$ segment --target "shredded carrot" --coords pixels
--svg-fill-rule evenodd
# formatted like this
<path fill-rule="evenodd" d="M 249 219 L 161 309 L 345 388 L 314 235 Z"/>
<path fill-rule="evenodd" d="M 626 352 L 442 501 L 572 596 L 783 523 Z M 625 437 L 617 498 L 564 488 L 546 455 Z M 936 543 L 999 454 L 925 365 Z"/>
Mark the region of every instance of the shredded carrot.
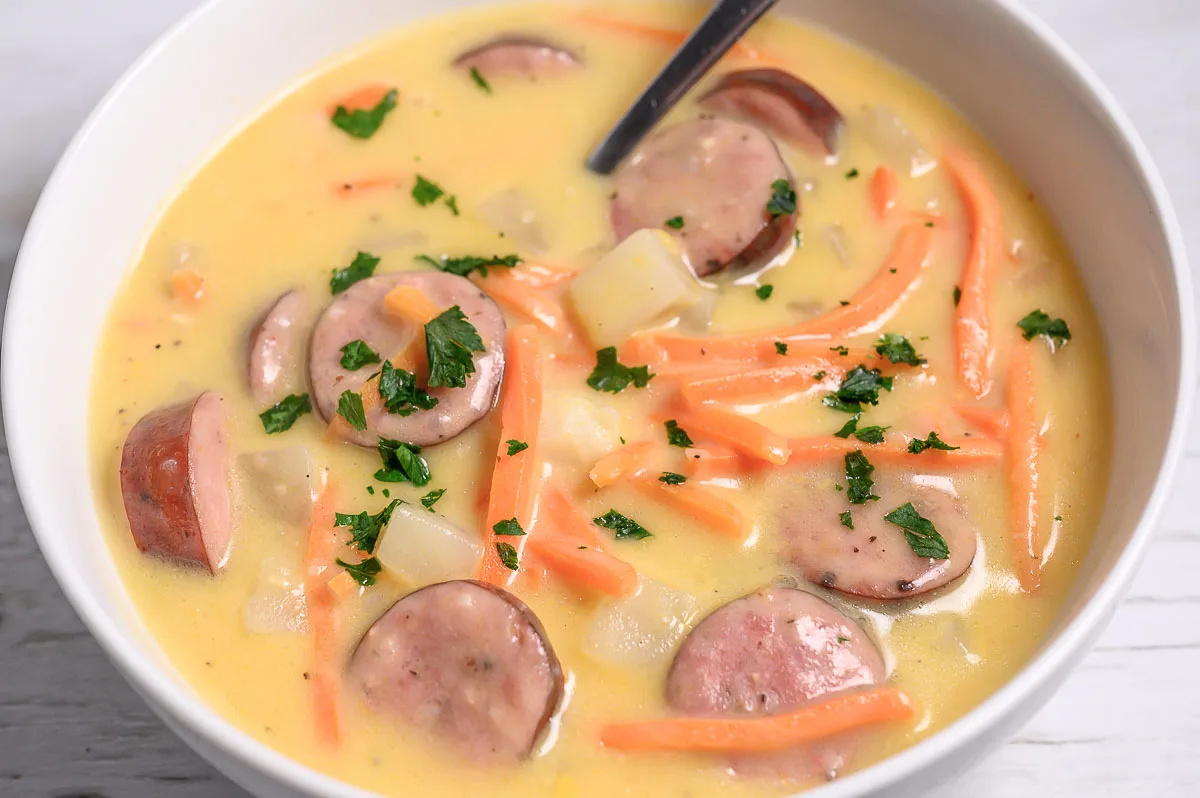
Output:
<path fill-rule="evenodd" d="M 822 344 L 823 352 L 815 356 L 799 357 L 786 365 L 690 380 L 683 383 L 681 390 L 686 401 L 692 405 L 708 402 L 726 402 L 733 403 L 754 400 L 776 399 L 821 386 L 829 382 L 836 383 L 843 379 L 847 370 L 857 364 L 870 361 L 875 354 L 865 352 L 859 357 L 839 357 Z M 794 360 L 789 352 L 788 361 Z"/>
<path fill-rule="evenodd" d="M 697 435 L 727 444 L 747 455 L 775 465 L 787 464 L 791 452 L 787 438 L 749 418 L 711 405 L 702 405 L 683 411 L 676 420 L 681 427 L 691 435 Z"/>
<path fill-rule="evenodd" d="M 719 490 L 689 482 L 677 485 L 669 485 L 660 481 L 655 477 L 637 479 L 631 483 L 642 493 L 724 536 L 740 542 L 748 537 L 750 530 L 743 513 L 734 505 L 720 497 Z"/>
<path fill-rule="evenodd" d="M 700 367 L 715 360 L 760 361 L 776 355 L 776 343 L 796 344 L 821 340 L 840 340 L 876 331 L 889 320 L 916 287 L 933 245 L 932 231 L 920 224 L 910 224 L 901 229 L 892 252 L 875 276 L 844 306 L 790 327 L 765 332 L 718 338 L 688 338 L 659 333 L 644 333 L 633 336 L 622 348 L 622 362 L 648 362 L 639 358 L 651 354 L 666 362 L 686 362 Z"/>
<path fill-rule="evenodd" d="M 789 465 L 840 459 L 848 453 L 860 448 L 873 461 L 919 465 L 923 467 L 958 466 L 973 463 L 985 464 L 999 461 L 1004 456 L 1003 447 L 995 441 L 978 438 L 941 438 L 945 443 L 959 448 L 949 451 L 930 449 L 916 455 L 908 452 L 908 439 L 901 435 L 887 434 L 882 444 L 867 444 L 854 438 L 844 439 L 830 435 L 802 438 L 794 438 L 789 441 L 791 452 Z"/>
<path fill-rule="evenodd" d="M 718 753 L 745 753 L 780 750 L 828 738 L 854 729 L 909 719 L 915 714 L 914 706 L 905 693 L 887 686 L 837 693 L 806 704 L 791 711 L 768 715 L 744 715 L 732 717 L 676 717 L 626 723 L 607 724 L 600 729 L 600 741 L 602 745 L 620 750 L 667 751 L 696 751 Z"/>
<path fill-rule="evenodd" d="M 338 107 L 342 107 L 349 111 L 370 109 L 379 104 L 394 87 L 381 83 L 371 83 L 356 90 L 334 102 L 327 107 L 327 113 L 331 116 L 335 113 Z"/>
<path fill-rule="evenodd" d="M 328 588 L 334 595 L 337 599 L 345 599 L 354 594 L 360 589 L 360 585 L 348 572 L 343 570 L 335 575 L 327 584 Z"/>
<path fill-rule="evenodd" d="M 539 495 L 539 519 L 553 528 L 554 534 L 572 538 L 579 545 L 585 545 L 599 549 L 603 548 L 603 539 L 595 526 L 585 514 L 581 512 L 569 496 L 559 487 L 553 484 L 546 487 Z"/>
<path fill-rule="evenodd" d="M 572 321 L 561 303 L 540 285 L 529 283 L 509 272 L 494 269 L 485 277 L 475 277 L 475 281 L 490 297 L 555 334 L 566 336 L 575 334 Z"/>
<path fill-rule="evenodd" d="M 996 264 L 1001 256 L 1001 223 L 999 202 L 980 166 L 962 152 L 952 150 L 941 159 L 962 195 L 970 223 L 970 246 L 959 286 L 961 293 L 955 312 L 954 326 L 958 371 L 961 381 L 977 398 L 986 395 L 991 388 L 994 346 L 991 340 L 989 303 Z"/>
<path fill-rule="evenodd" d="M 684 465 L 680 468 L 686 477 L 700 481 L 716 479 L 738 479 L 743 478 L 762 468 L 764 464 L 760 461 L 747 457 L 731 447 L 721 444 L 706 442 L 701 446 L 686 449 Z"/>
<path fill-rule="evenodd" d="M 204 280 L 201 275 L 190 269 L 175 270 L 171 275 L 171 290 L 173 297 L 182 301 L 193 304 L 200 301 L 204 293 Z"/>
<path fill-rule="evenodd" d="M 384 175 L 375 177 L 337 183 L 333 188 L 334 194 L 339 197 L 347 198 L 380 189 L 398 187 L 406 178 L 402 176 L 392 175 Z"/>
<path fill-rule="evenodd" d="M 657 27 L 618 18 L 588 10 L 571 15 L 573 20 L 588 26 L 662 45 L 677 47 L 689 37 L 690 31 Z M 743 42 L 737 42 L 730 50 L 731 54 L 755 60 L 761 59 L 759 51 Z"/>
<path fill-rule="evenodd" d="M 308 622 L 313 634 L 314 648 L 314 662 L 311 673 L 313 688 L 313 705 L 318 739 L 327 745 L 336 746 L 340 741 L 340 666 L 337 649 L 338 619 L 336 611 L 336 597 L 330 586 L 331 579 L 330 570 L 336 567 L 335 560 L 341 539 L 335 528 L 334 506 L 338 492 L 331 482 L 322 491 L 314 505 L 310 524 L 306 557 L 305 588 Z"/>
<path fill-rule="evenodd" d="M 889 214 L 898 204 L 900 186 L 898 178 L 894 170 L 885 165 L 879 165 L 873 175 L 870 188 L 873 207 L 878 218 L 882 220 L 887 218 Z"/>
<path fill-rule="evenodd" d="M 437 316 L 443 310 L 414 285 L 402 284 L 391 289 L 385 296 L 383 302 L 383 309 L 390 317 L 410 325 L 424 325 Z"/>
<path fill-rule="evenodd" d="M 1001 440 L 1006 439 L 1009 422 L 1008 412 L 1001 408 L 992 408 L 970 403 L 954 403 L 951 408 L 961 418 L 979 429 L 989 436 Z"/>
<path fill-rule="evenodd" d="M 573 537 L 538 534 L 529 537 L 528 548 L 555 573 L 575 585 L 617 597 L 629 596 L 637 590 L 638 578 L 636 571 L 627 563 L 609 554 L 577 542 Z"/>
<path fill-rule="evenodd" d="M 495 585 L 504 585 L 512 579 L 513 572 L 504 566 L 496 549 L 496 542 L 506 542 L 521 551 L 526 536 L 512 537 L 499 541 L 492 528 L 499 521 L 516 518 L 524 530 L 529 528 L 541 473 L 539 432 L 542 402 L 542 366 L 536 328 L 532 325 L 522 325 L 509 329 L 506 345 L 506 372 L 500 399 L 501 430 L 485 519 L 484 541 L 485 549 L 480 571 L 480 579 Z M 507 455 L 507 442 L 510 438 L 528 443 L 528 448 L 515 456 Z"/>
<path fill-rule="evenodd" d="M 1011 358 L 1008 377 L 1009 431 L 1010 459 L 1009 463 L 1010 511 L 1014 552 L 1019 580 L 1024 591 L 1034 591 L 1041 585 L 1042 545 L 1039 539 L 1040 517 L 1038 495 L 1042 441 L 1035 400 L 1036 378 L 1034 362 L 1034 344 L 1017 335 Z"/>
<path fill-rule="evenodd" d="M 556 286 L 572 279 L 579 273 L 578 269 L 564 265 L 548 263 L 543 261 L 526 261 L 519 266 L 509 270 L 505 273 L 512 275 L 513 279 L 536 288 L 546 288 Z"/>
<path fill-rule="evenodd" d="M 652 469 L 651 456 L 655 446 L 648 442 L 638 442 L 631 444 L 620 446 L 600 459 L 590 471 L 589 478 L 599 489 L 617 482 L 643 476 Z"/>

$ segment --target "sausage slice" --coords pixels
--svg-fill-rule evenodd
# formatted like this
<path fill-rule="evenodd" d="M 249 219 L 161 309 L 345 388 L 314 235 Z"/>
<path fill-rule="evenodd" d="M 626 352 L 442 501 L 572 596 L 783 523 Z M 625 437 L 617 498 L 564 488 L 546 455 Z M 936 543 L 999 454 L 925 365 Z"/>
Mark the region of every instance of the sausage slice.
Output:
<path fill-rule="evenodd" d="M 422 445 L 433 445 L 453 438 L 493 408 L 503 371 L 503 344 L 506 328 L 501 310 L 468 279 L 444 272 L 422 271 L 376 276 L 356 283 L 335 297 L 322 314 L 313 331 L 309 365 L 310 382 L 316 407 L 327 421 L 335 415 L 341 394 L 347 390 L 358 391 L 375 370 L 372 366 L 349 372 L 341 366 L 342 347 L 353 340 L 363 340 L 382 357 L 393 357 L 416 331 L 383 314 L 383 299 L 390 290 L 399 285 L 413 285 L 441 309 L 458 305 L 479 334 L 486 351 L 474 355 L 475 372 L 469 375 L 463 388 L 435 388 L 429 392 L 439 400 L 435 407 L 404 416 L 387 412 L 381 405 L 367 411 L 367 431 L 351 431 L 350 441 L 373 448 L 380 436 Z"/>
<path fill-rule="evenodd" d="M 120 474 L 123 502 L 135 543 L 140 551 L 203 566 L 215 574 L 227 561 L 232 539 L 228 458 L 223 400 L 217 393 L 205 392 L 192 400 L 152 412 L 138 421 L 130 431 L 122 451 Z"/>
<path fill-rule="evenodd" d="M 349 682 L 360 690 L 369 706 L 440 738 L 467 760 L 492 763 L 516 763 L 528 757 L 564 697 L 562 668 L 539 621 L 523 602 L 504 590 L 480 582 L 461 580 L 429 585 L 401 599 L 371 626 L 354 652 L 349 667 Z"/>
<path fill-rule="evenodd" d="M 781 138 L 799 143 L 810 143 L 826 154 L 835 154 L 844 120 L 837 108 L 811 85 L 792 74 L 779 69 L 767 68 L 731 72 L 722 76 L 713 87 L 700 98 L 699 103 L 704 107 L 715 112 L 743 117 L 758 123 Z"/>
<path fill-rule="evenodd" d="M 803 490 L 801 500 L 790 500 L 782 506 L 781 529 L 782 552 L 810 581 L 842 592 L 873 599 L 902 599 L 925 593 L 953 581 L 965 573 L 976 555 L 978 534 L 955 498 L 941 490 L 911 486 L 897 489 L 878 486 L 881 500 L 850 507 L 841 493 L 817 488 Z M 909 500 L 920 515 L 930 521 L 946 541 L 950 557 L 943 560 L 917 556 L 908 544 L 902 528 L 883 519 L 885 515 Z M 845 527 L 838 516 L 849 508 L 855 529 Z"/>
<path fill-rule="evenodd" d="M 273 405 L 289 393 L 290 381 L 298 381 L 296 375 L 302 367 L 304 329 L 303 323 L 308 311 L 308 303 L 306 293 L 294 289 L 279 296 L 251 332 L 248 356 L 248 379 L 253 400 L 260 406 Z"/>
<path fill-rule="evenodd" d="M 580 66 L 580 59 L 570 51 L 537 37 L 517 34 L 506 34 L 489 41 L 462 54 L 455 59 L 454 66 L 466 70 L 476 69 L 483 77 L 514 77 L 532 80 L 569 71 Z"/>
<path fill-rule="evenodd" d="M 766 588 L 722 606 L 698 624 L 681 645 L 667 677 L 667 701 L 674 710 L 690 715 L 772 714 L 787 711 L 831 692 L 877 684 L 887 673 L 879 650 L 860 626 L 828 603 L 812 594 L 788 587 Z M 843 760 L 849 743 L 842 737 L 817 744 L 770 754 L 740 755 L 729 760 L 736 773 L 802 779 L 837 770 Z"/>
<path fill-rule="evenodd" d="M 702 277 L 734 264 L 741 265 L 768 260 L 788 245 L 795 222 L 794 215 L 771 216 L 766 209 L 776 180 L 790 180 L 789 171 L 773 141 L 759 128 L 727 118 L 703 118 L 680 123 L 649 138 L 616 172 L 610 214 L 615 235 L 620 241 L 641 228 L 662 228 L 679 239 L 693 272 Z M 682 227 L 664 225 L 676 217 L 682 218 Z"/>

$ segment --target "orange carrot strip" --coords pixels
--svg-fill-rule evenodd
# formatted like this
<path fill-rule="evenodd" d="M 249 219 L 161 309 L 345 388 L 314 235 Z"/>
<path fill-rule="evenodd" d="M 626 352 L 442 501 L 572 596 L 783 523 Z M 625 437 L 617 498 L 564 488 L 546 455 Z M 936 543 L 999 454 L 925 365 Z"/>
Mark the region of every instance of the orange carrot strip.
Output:
<path fill-rule="evenodd" d="M 333 192 L 338 197 L 347 198 L 379 189 L 397 187 L 406 179 L 402 176 L 388 175 L 343 182 L 334 185 Z"/>
<path fill-rule="evenodd" d="M 949 451 L 930 449 L 915 455 L 907 451 L 908 441 L 903 435 L 886 435 L 883 444 L 867 444 L 852 438 L 842 439 L 831 435 L 801 438 L 792 438 L 789 442 L 791 450 L 790 465 L 840 459 L 847 453 L 860 448 L 871 460 L 934 467 L 960 466 L 971 463 L 987 464 L 999 461 L 1003 456 L 1003 447 L 997 442 L 980 438 L 941 438 L 949 445 L 960 447 Z"/>
<path fill-rule="evenodd" d="M 910 224 L 901 229 L 895 245 L 887 260 L 873 278 L 850 300 L 850 304 L 789 327 L 771 331 L 719 338 L 690 338 L 651 333 L 636 334 L 622 348 L 622 362 L 647 362 L 637 355 L 656 354 L 659 360 L 694 363 L 700 366 L 713 360 L 758 361 L 774 355 L 776 342 L 792 344 L 824 340 L 846 339 L 878 330 L 898 309 L 917 285 L 933 244 L 932 231 L 920 224 Z"/>
<path fill-rule="evenodd" d="M 992 385 L 991 370 L 995 350 L 990 338 L 989 302 L 996 264 L 1001 256 L 1001 223 L 999 202 L 980 166 L 962 152 L 952 151 L 944 156 L 942 163 L 948 170 L 962 196 L 970 223 L 970 248 L 959 285 L 961 295 L 955 311 L 954 327 L 958 372 L 962 383 L 977 397 L 986 396 Z"/>
<path fill-rule="evenodd" d="M 579 270 L 568 266 L 537 261 L 525 261 L 522 265 L 504 272 L 511 275 L 513 279 L 536 288 L 546 288 L 555 286 L 574 278 L 578 274 Z"/>
<path fill-rule="evenodd" d="M 1040 517 L 1038 495 L 1040 473 L 1039 464 L 1042 441 L 1035 400 L 1036 378 L 1034 367 L 1034 344 L 1018 336 L 1012 353 L 1008 376 L 1009 432 L 1010 458 L 1009 464 L 1010 510 L 1013 544 L 1019 582 L 1025 591 L 1032 591 L 1040 587 L 1042 556 L 1042 545 L 1039 539 Z"/>
<path fill-rule="evenodd" d="M 489 272 L 488 277 L 475 277 L 475 281 L 490 297 L 535 322 L 549 331 L 561 335 L 573 334 L 571 319 L 560 302 L 554 297 L 537 286 L 526 283 L 512 274 L 494 269 Z"/>
<path fill-rule="evenodd" d="M 567 581 L 577 586 L 618 597 L 629 596 L 637 590 L 638 578 L 636 571 L 627 563 L 609 554 L 579 543 L 569 536 L 539 535 L 530 536 L 528 547 L 548 568 Z"/>
<path fill-rule="evenodd" d="M 499 521 L 516 518 L 524 530 L 530 528 L 534 502 L 541 474 L 539 432 L 542 401 L 542 366 L 536 328 L 532 325 L 522 325 L 508 330 L 506 346 L 506 372 L 501 391 L 500 406 L 501 429 L 485 519 L 484 541 L 485 549 L 479 579 L 501 587 L 512 579 L 514 572 L 504 566 L 496 549 L 496 542 L 506 542 L 521 551 L 527 536 L 497 538 L 492 527 Z M 515 456 L 508 456 L 506 440 L 515 439 L 528 443 L 528 448 Z"/>
<path fill-rule="evenodd" d="M 572 19 L 588 26 L 676 48 L 683 43 L 691 31 L 657 27 L 609 16 L 593 11 L 582 11 L 572 15 Z M 756 49 L 743 42 L 739 42 L 730 49 L 730 53 L 757 60 L 761 56 Z"/>
<path fill-rule="evenodd" d="M 335 595 L 330 589 L 330 570 L 334 568 L 340 537 L 335 528 L 334 510 L 337 494 L 336 487 L 331 483 L 324 488 L 313 507 L 309 532 L 306 556 L 305 587 L 308 621 L 313 633 L 314 649 L 314 663 L 312 668 L 313 704 L 317 736 L 324 744 L 335 746 L 340 743 L 340 667 L 337 649 L 338 622 Z"/>
<path fill-rule="evenodd" d="M 338 107 L 343 107 L 348 111 L 363 109 L 370 109 L 379 104 L 393 87 L 382 83 L 372 83 L 358 89 L 330 104 L 327 108 L 327 113 L 331 116 L 335 113 Z"/>
<path fill-rule="evenodd" d="M 678 424 L 691 435 L 698 435 L 727 444 L 747 455 L 775 465 L 787 464 L 791 452 L 787 438 L 747 417 L 709 405 L 690 408 L 677 417 Z"/>
<path fill-rule="evenodd" d="M 680 469 L 685 476 L 700 481 L 715 479 L 739 479 L 747 476 L 762 468 L 764 464 L 760 461 L 747 457 L 731 447 L 721 444 L 707 442 L 685 450 L 685 460 Z"/>
<path fill-rule="evenodd" d="M 631 483 L 642 493 L 652 499 L 660 502 L 716 532 L 739 542 L 745 540 L 750 530 L 745 518 L 738 508 L 720 497 L 715 489 L 688 482 L 678 485 L 668 485 L 655 478 L 641 478 Z"/>
<path fill-rule="evenodd" d="M 895 171 L 885 165 L 881 165 L 876 168 L 871 181 L 871 195 L 873 207 L 877 217 L 881 220 L 886 219 L 890 212 L 897 207 L 900 188 L 899 181 Z"/>
<path fill-rule="evenodd" d="M 193 304 L 199 302 L 204 293 L 204 280 L 201 275 L 191 269 L 182 269 L 172 272 L 170 280 L 172 294 L 174 298 Z"/>
<path fill-rule="evenodd" d="M 390 316 L 405 323 L 415 325 L 424 325 L 441 313 L 442 309 L 416 287 L 411 285 L 399 285 L 389 291 L 385 296 L 383 302 L 384 311 Z"/>
<path fill-rule="evenodd" d="M 967 403 L 954 403 L 951 408 L 962 419 L 975 426 L 991 437 L 999 439 L 1006 439 L 1009 423 L 1009 415 L 1007 411 L 1001 408 L 993 408 Z"/>
<path fill-rule="evenodd" d="M 543 522 L 552 527 L 554 534 L 563 537 L 569 537 L 579 545 L 587 545 L 596 549 L 602 549 L 604 542 L 596 527 L 586 515 L 580 511 L 568 495 L 558 486 L 550 485 L 539 494 L 539 528 Z"/>
<path fill-rule="evenodd" d="M 645 475 L 653 465 L 650 461 L 654 445 L 648 442 L 640 442 L 621 446 L 600 459 L 590 471 L 589 478 L 599 489 L 617 482 Z"/>
<path fill-rule="evenodd" d="M 769 715 L 728 717 L 677 717 L 636 722 L 607 724 L 600 729 L 600 741 L 602 745 L 620 750 L 668 751 L 697 751 L 718 753 L 745 753 L 780 750 L 828 738 L 854 729 L 908 719 L 915 714 L 914 706 L 905 694 L 893 687 L 876 687 L 870 689 L 842 692 L 804 705 L 792 711 Z"/>
<path fill-rule="evenodd" d="M 849 368 L 874 357 L 873 353 L 859 359 L 837 357 L 827 350 L 822 356 L 808 358 L 787 365 L 710 377 L 705 377 L 684 382 L 681 390 L 686 401 L 692 405 L 708 402 L 740 402 L 758 399 L 776 399 L 821 386 L 827 381 L 840 382 Z M 821 380 L 815 379 L 816 374 L 822 374 Z"/>

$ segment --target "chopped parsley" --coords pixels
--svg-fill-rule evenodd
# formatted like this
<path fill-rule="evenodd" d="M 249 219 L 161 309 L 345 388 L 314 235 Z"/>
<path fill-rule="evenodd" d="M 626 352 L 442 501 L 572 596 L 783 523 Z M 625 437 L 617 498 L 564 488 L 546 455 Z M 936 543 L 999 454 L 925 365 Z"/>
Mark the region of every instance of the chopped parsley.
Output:
<path fill-rule="evenodd" d="M 420 455 L 421 447 L 413 444 L 380 437 L 377 444 L 377 449 L 383 466 L 373 475 L 377 481 L 394 483 L 399 482 L 409 482 L 418 487 L 426 486 L 432 477 L 427 463 Z"/>
<path fill-rule="evenodd" d="M 961 287 L 956 285 L 953 291 L 953 302 L 956 307 L 960 304 L 962 293 Z"/>
<path fill-rule="evenodd" d="M 650 532 L 635 521 L 611 509 L 603 515 L 593 519 L 594 523 L 602 527 L 614 531 L 616 540 L 631 539 L 639 540 L 652 536 Z"/>
<path fill-rule="evenodd" d="M 842 426 L 834 435 L 843 439 L 848 439 L 852 435 L 862 442 L 870 444 L 881 444 L 884 440 L 884 433 L 891 427 L 873 426 L 858 428 L 858 423 L 861 418 L 861 413 L 856 413 L 853 417 Z"/>
<path fill-rule="evenodd" d="M 365 511 L 355 514 L 335 513 L 335 527 L 347 527 L 351 533 L 351 540 L 346 544 L 370 555 L 375 549 L 381 532 L 387 525 L 396 506 L 400 503 L 400 499 L 394 499 L 377 513 L 373 515 Z"/>
<path fill-rule="evenodd" d="M 947 451 L 957 450 L 962 447 L 953 446 L 946 443 L 939 438 L 937 431 L 931 431 L 925 439 L 915 438 L 909 441 L 908 448 L 908 452 L 912 454 L 919 454 L 928 449 Z"/>
<path fill-rule="evenodd" d="M 685 476 L 674 472 L 663 472 L 658 478 L 659 481 L 669 485 L 679 485 L 684 483 L 688 480 Z"/>
<path fill-rule="evenodd" d="M 786 356 L 788 351 L 788 344 L 777 340 L 774 344 L 776 353 L 782 356 Z"/>
<path fill-rule="evenodd" d="M 465 277 L 476 271 L 483 276 L 487 277 L 487 268 L 492 266 L 511 268 L 516 266 L 522 262 L 518 255 L 512 254 L 504 256 L 494 255 L 490 257 L 466 256 L 455 258 L 443 257 L 439 260 L 427 255 L 416 255 L 416 260 L 427 264 L 442 271 Z"/>
<path fill-rule="evenodd" d="M 1025 340 L 1030 340 L 1039 335 L 1047 337 L 1052 343 L 1055 348 L 1059 348 L 1072 338 L 1067 324 L 1062 318 L 1054 319 L 1039 309 L 1031 312 L 1017 323 L 1023 332 Z"/>
<path fill-rule="evenodd" d="M 783 179 L 778 179 L 771 184 L 771 195 L 766 205 L 766 210 L 772 220 L 782 216 L 788 216 L 796 212 L 796 194 L 789 180 Z"/>
<path fill-rule="evenodd" d="M 515 571 L 519 569 L 519 559 L 517 551 L 511 544 L 501 541 L 495 542 L 495 548 L 503 565 L 510 570 Z"/>
<path fill-rule="evenodd" d="M 647 365 L 628 367 L 618 362 L 616 347 L 607 347 L 596 351 L 596 365 L 586 381 L 587 385 L 597 391 L 619 393 L 632 384 L 638 388 L 644 388 L 655 375 L 650 373 Z"/>
<path fill-rule="evenodd" d="M 860 176 L 859 170 L 857 168 L 853 168 L 848 171 L 845 174 L 846 179 L 854 179 Z"/>
<path fill-rule="evenodd" d="M 774 287 L 772 284 L 765 284 L 758 286 L 755 290 L 755 294 L 759 300 L 766 301 L 771 297 Z"/>
<path fill-rule="evenodd" d="M 475 327 L 469 321 L 458 305 L 454 305 L 446 310 L 425 325 L 427 355 L 429 364 L 428 387 L 465 388 L 467 376 L 476 372 L 472 353 L 486 351 L 483 343 Z"/>
<path fill-rule="evenodd" d="M 511 457 L 529 448 L 529 444 L 525 442 L 514 439 L 510 439 L 506 441 L 507 447 L 507 455 Z"/>
<path fill-rule="evenodd" d="M 813 379 L 818 382 L 823 381 L 827 375 L 827 372 L 824 370 L 820 370 L 813 375 Z"/>
<path fill-rule="evenodd" d="M 379 374 L 379 391 L 387 412 L 403 416 L 408 416 L 420 410 L 429 410 L 436 406 L 439 400 L 422 389 L 418 388 L 415 375 L 407 370 L 394 368 L 390 362 L 385 361 Z"/>
<path fill-rule="evenodd" d="M 472 67 L 469 73 L 474 83 L 483 91 L 488 94 L 492 93 L 491 86 L 480 72 L 477 67 Z"/>
<path fill-rule="evenodd" d="M 371 586 L 375 583 L 377 575 L 382 571 L 382 566 L 377 557 L 370 557 L 358 563 L 348 563 L 337 557 L 336 563 L 343 568 L 356 582 L 365 587 Z"/>
<path fill-rule="evenodd" d="M 420 206 L 424 207 L 429 205 L 436 201 L 444 195 L 445 191 L 438 185 L 418 174 L 413 188 L 411 192 L 411 196 Z"/>
<path fill-rule="evenodd" d="M 312 410 L 309 394 L 301 394 L 297 395 L 289 395 L 259 415 L 265 431 L 268 435 L 283 432 L 291 428 L 298 418 Z"/>
<path fill-rule="evenodd" d="M 675 216 L 665 221 L 664 225 L 672 229 L 678 230 L 683 228 L 685 223 L 682 216 Z"/>
<path fill-rule="evenodd" d="M 441 488 L 431 491 L 421 497 L 420 502 L 428 511 L 432 512 L 434 506 L 446 492 L 446 488 Z"/>
<path fill-rule="evenodd" d="M 493 531 L 496 535 L 503 536 L 523 536 L 526 534 L 515 517 L 502 520 L 493 525 Z"/>
<path fill-rule="evenodd" d="M 692 447 L 695 444 L 686 431 L 681 428 L 676 420 L 672 419 L 665 421 L 666 434 L 669 445 L 684 448 Z"/>
<path fill-rule="evenodd" d="M 869 501 L 877 500 L 881 498 L 873 494 L 874 481 L 871 477 L 874 467 L 860 450 L 845 454 L 845 474 L 847 485 L 847 498 L 851 504 L 864 504 Z"/>
<path fill-rule="evenodd" d="M 350 265 L 343 269 L 333 269 L 330 281 L 331 292 L 335 295 L 344 291 L 355 283 L 372 276 L 381 258 L 366 252 L 358 251 Z"/>
<path fill-rule="evenodd" d="M 828 348 L 840 356 L 847 356 L 849 353 L 849 348 L 843 345 L 839 345 Z"/>
<path fill-rule="evenodd" d="M 855 528 L 851 511 L 847 510 L 839 514 L 839 518 L 842 525 L 852 530 Z M 844 638 L 839 638 L 840 643 Z"/>
<path fill-rule="evenodd" d="M 378 131 L 388 113 L 395 108 L 398 95 L 397 89 L 390 89 L 373 108 L 348 110 L 345 106 L 338 105 L 331 118 L 333 124 L 354 138 L 363 139 L 369 139 Z"/>
<path fill-rule="evenodd" d="M 367 424 L 361 395 L 350 390 L 346 390 L 341 395 L 338 402 L 337 414 L 346 420 L 355 430 L 362 431 L 366 430 Z"/>
<path fill-rule="evenodd" d="M 823 401 L 826 406 L 843 412 L 852 413 L 860 412 L 862 404 L 878 405 L 880 390 L 892 391 L 893 377 L 883 377 L 879 369 L 867 369 L 862 363 L 850 371 L 842 381 L 837 391 L 826 396 Z"/>
<path fill-rule="evenodd" d="M 931 522 L 919 514 L 909 501 L 884 516 L 884 520 L 901 527 L 904 531 L 905 537 L 912 551 L 918 556 L 944 560 L 949 558 L 949 550 L 946 541 Z"/>
<path fill-rule="evenodd" d="M 455 195 L 450 195 L 445 199 L 444 203 L 450 210 L 454 216 L 459 216 L 460 212 L 457 203 L 457 199 Z"/>
<path fill-rule="evenodd" d="M 380 356 L 367 345 L 365 341 L 358 339 L 348 343 L 341 348 L 342 356 L 340 362 L 341 366 L 345 369 L 353 371 L 368 365 L 380 362 Z"/>
<path fill-rule="evenodd" d="M 837 438 L 848 439 L 857 429 L 857 424 L 861 417 L 861 412 L 855 412 L 853 416 L 834 434 Z"/>
<path fill-rule="evenodd" d="M 892 364 L 903 364 L 913 366 L 920 366 L 927 362 L 924 358 L 920 357 L 913 346 L 906 337 L 893 333 L 885 333 L 876 341 L 875 350 L 879 355 L 887 358 Z"/>

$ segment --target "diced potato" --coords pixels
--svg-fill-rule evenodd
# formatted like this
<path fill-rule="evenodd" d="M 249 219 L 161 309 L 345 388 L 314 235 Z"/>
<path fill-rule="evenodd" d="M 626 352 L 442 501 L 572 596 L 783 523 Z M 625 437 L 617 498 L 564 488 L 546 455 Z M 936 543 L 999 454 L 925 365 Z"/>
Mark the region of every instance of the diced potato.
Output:
<path fill-rule="evenodd" d="M 543 426 L 547 444 L 552 453 L 590 467 L 596 461 L 613 450 L 618 444 L 620 435 L 619 426 L 620 415 L 614 408 L 605 406 L 590 398 L 582 392 L 564 390 L 555 392 L 547 397 L 546 422 Z"/>
<path fill-rule="evenodd" d="M 481 543 L 441 516 L 411 505 L 401 504 L 395 508 L 375 553 L 383 567 L 399 578 L 415 587 L 453 579 L 467 578 L 477 569 L 483 553 Z"/>
<path fill-rule="evenodd" d="M 256 590 L 247 600 L 244 612 L 244 622 L 250 632 L 259 634 L 270 633 L 307 633 L 307 608 L 302 577 L 297 568 L 283 558 L 271 557 L 263 561 Z"/>
<path fill-rule="evenodd" d="M 641 575 L 638 591 L 631 596 L 621 599 L 598 610 L 585 637 L 584 648 L 592 656 L 607 663 L 628 666 L 644 666 L 671 655 L 695 618 L 697 601 L 694 596 Z"/>
<path fill-rule="evenodd" d="M 695 303 L 700 296 L 700 285 L 688 268 L 676 243 L 670 236 L 660 230 L 644 229 L 633 233 L 597 262 L 580 273 L 571 283 L 569 294 L 577 316 L 594 347 L 617 346 L 635 332 L 663 322 L 672 314 Z"/>
<path fill-rule="evenodd" d="M 309 524 L 314 500 L 312 473 L 313 465 L 309 450 L 304 446 L 293 446 L 281 449 L 243 454 L 238 460 L 239 471 L 243 476 L 260 504 L 280 521 L 304 527 Z"/>

